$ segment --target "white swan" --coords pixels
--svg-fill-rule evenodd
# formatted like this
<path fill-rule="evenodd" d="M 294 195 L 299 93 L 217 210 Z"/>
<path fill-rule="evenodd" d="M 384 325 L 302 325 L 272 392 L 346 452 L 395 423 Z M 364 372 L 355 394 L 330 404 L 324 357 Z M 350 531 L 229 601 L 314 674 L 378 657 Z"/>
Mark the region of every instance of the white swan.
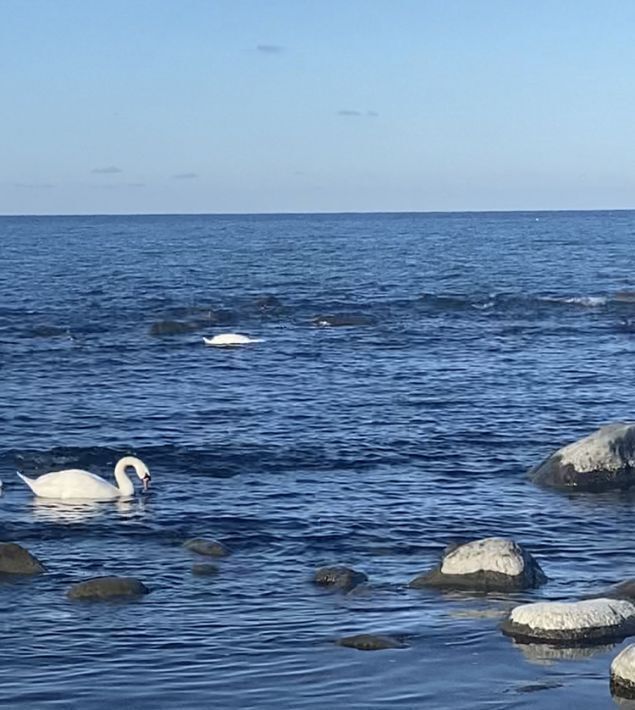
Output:
<path fill-rule="evenodd" d="M 143 483 L 144 491 L 148 488 L 151 477 L 147 466 L 138 458 L 131 456 L 127 456 L 120 459 L 114 468 L 114 475 L 118 486 L 114 486 L 100 477 L 87 471 L 76 469 L 70 469 L 43 474 L 36 479 L 29 478 L 19 473 L 17 474 L 32 490 L 39 497 L 65 500 L 74 499 L 111 500 L 123 497 L 131 497 L 134 493 L 134 485 L 126 473 L 127 467 L 133 467 Z"/>
<path fill-rule="evenodd" d="M 247 336 L 235 333 L 225 333 L 216 335 L 211 338 L 203 338 L 205 345 L 211 346 L 222 347 L 235 346 L 261 342 L 259 339 L 252 339 Z"/>

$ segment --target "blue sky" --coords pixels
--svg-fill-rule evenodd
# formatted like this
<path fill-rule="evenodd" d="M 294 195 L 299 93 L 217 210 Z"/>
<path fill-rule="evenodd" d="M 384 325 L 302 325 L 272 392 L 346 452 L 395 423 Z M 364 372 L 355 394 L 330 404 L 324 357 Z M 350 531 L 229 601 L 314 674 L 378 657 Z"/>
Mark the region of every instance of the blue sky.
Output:
<path fill-rule="evenodd" d="M 149 0 L 0 0 L 0 214 L 207 212 L 266 212 L 635 208 L 635 2 L 628 0 Z"/>

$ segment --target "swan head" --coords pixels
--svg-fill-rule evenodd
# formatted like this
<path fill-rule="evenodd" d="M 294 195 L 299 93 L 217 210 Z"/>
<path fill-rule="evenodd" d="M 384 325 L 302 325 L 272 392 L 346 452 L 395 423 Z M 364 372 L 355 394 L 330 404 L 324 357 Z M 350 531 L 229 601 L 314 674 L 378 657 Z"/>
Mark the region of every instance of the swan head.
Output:
<path fill-rule="evenodd" d="M 150 471 L 144 462 L 138 458 L 133 456 L 126 456 L 118 462 L 117 467 L 125 471 L 128 467 L 133 467 L 137 475 L 142 482 L 144 491 L 148 490 L 150 485 L 151 477 Z"/>

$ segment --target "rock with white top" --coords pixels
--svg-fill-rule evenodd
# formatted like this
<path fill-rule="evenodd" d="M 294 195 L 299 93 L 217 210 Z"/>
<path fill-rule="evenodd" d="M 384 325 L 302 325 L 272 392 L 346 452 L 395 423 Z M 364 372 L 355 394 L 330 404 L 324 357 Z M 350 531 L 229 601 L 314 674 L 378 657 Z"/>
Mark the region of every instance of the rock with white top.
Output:
<path fill-rule="evenodd" d="M 623 489 L 635 485 L 635 423 L 614 423 L 602 427 L 591 434 L 556 451 L 540 464 L 529 471 L 529 475 L 535 483 L 563 490 L 602 491 L 613 489 Z"/>
<path fill-rule="evenodd" d="M 493 537 L 473 541 L 447 548 L 439 565 L 430 571 L 418 576 L 410 582 L 409 586 L 413 588 L 432 587 L 451 589 L 464 589 L 476 591 L 514 591 L 537 587 L 546 582 L 547 578 L 538 563 L 526 550 L 510 539 Z"/>
<path fill-rule="evenodd" d="M 503 633 L 522 643 L 583 644 L 605 643 L 609 641 L 619 641 L 635 633 L 635 605 L 625 600 L 602 598 L 572 602 L 541 602 L 521 605 L 514 608 L 502 627 Z"/>
<path fill-rule="evenodd" d="M 631 699 L 635 699 L 635 644 L 631 644 L 620 652 L 615 658 L 611 664 L 610 677 L 610 682 L 611 692 L 617 696 Z"/>

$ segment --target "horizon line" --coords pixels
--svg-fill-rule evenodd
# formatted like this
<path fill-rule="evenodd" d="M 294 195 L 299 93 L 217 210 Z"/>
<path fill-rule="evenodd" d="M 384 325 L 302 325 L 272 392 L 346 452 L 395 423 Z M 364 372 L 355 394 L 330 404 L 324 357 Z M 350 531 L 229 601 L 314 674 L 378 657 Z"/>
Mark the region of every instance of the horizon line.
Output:
<path fill-rule="evenodd" d="M 1 213 L 0 218 L 69 217 L 142 217 L 215 216 L 224 217 L 271 216 L 316 216 L 329 215 L 333 216 L 356 215 L 439 215 L 462 214 L 497 214 L 532 213 L 537 214 L 552 213 L 631 212 L 635 211 L 635 207 L 617 207 L 615 208 L 576 208 L 482 209 L 448 210 L 361 210 L 289 211 L 245 212 L 121 212 L 69 213 L 64 212 L 46 213 Z"/>

